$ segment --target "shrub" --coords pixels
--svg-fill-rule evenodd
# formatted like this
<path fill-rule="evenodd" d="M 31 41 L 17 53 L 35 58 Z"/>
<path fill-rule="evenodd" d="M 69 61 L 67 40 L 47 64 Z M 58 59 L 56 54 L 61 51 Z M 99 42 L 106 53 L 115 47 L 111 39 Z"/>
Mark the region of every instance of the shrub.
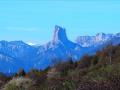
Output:
<path fill-rule="evenodd" d="M 26 74 L 24 70 L 25 69 L 20 69 L 17 74 L 17 76 L 21 77 L 19 76 L 25 76 Z"/>
<path fill-rule="evenodd" d="M 63 89 L 61 90 L 65 89 L 63 90 L 75 90 L 76 86 L 75 82 L 71 80 L 67 80 L 63 82 Z"/>
<path fill-rule="evenodd" d="M 84 68 L 88 68 L 91 64 L 91 59 L 88 55 L 84 55 L 82 59 L 79 61 L 78 62 L 78 68 L 83 69 Z"/>
<path fill-rule="evenodd" d="M 92 61 L 91 61 L 93 66 L 97 64 L 99 62 L 99 58 L 96 54 L 92 59 Z"/>

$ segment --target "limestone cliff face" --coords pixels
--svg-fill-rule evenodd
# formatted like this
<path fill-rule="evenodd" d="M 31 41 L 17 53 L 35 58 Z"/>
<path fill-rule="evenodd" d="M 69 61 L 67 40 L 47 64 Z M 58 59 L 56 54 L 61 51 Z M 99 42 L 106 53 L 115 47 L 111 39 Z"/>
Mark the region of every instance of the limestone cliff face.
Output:
<path fill-rule="evenodd" d="M 67 37 L 65 28 L 63 28 L 59 26 L 56 25 L 55 28 L 53 36 L 53 42 L 63 42 L 64 43 L 68 41 L 68 38 Z"/>

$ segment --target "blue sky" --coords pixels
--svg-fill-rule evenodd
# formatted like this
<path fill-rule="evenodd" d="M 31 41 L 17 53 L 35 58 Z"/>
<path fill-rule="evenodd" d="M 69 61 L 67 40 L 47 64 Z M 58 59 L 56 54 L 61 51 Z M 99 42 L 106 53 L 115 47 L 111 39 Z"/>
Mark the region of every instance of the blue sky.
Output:
<path fill-rule="evenodd" d="M 5 40 L 9 41 L 18 40 L 22 40 L 26 42 L 40 43 L 41 44 L 45 43 L 52 39 L 54 28 L 55 25 L 59 25 L 65 27 L 68 37 L 73 41 L 75 40 L 77 36 L 82 35 L 93 35 L 99 32 L 110 33 L 115 33 L 120 32 L 120 0 L 40 0 L 23 0 L 19 1 L 13 0 L 1 0 L 0 3 L 0 40 Z"/>

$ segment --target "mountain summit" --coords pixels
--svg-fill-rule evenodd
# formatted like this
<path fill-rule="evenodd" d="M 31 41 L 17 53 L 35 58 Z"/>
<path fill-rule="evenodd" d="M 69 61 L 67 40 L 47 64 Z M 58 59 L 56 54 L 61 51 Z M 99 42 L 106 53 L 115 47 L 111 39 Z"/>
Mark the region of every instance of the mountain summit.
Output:
<path fill-rule="evenodd" d="M 53 42 L 61 42 L 66 43 L 64 42 L 68 41 L 65 28 L 59 27 L 61 26 L 56 25 L 55 28 L 53 38 Z"/>

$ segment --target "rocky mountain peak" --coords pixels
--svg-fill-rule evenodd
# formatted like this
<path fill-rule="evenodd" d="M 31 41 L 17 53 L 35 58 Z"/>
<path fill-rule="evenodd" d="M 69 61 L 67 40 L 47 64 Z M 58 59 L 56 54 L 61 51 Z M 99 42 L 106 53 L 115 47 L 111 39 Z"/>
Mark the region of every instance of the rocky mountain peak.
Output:
<path fill-rule="evenodd" d="M 61 26 L 56 25 L 55 28 L 53 36 L 53 42 L 59 42 L 57 41 L 64 42 L 68 40 L 67 37 L 65 28 L 59 27 Z"/>

